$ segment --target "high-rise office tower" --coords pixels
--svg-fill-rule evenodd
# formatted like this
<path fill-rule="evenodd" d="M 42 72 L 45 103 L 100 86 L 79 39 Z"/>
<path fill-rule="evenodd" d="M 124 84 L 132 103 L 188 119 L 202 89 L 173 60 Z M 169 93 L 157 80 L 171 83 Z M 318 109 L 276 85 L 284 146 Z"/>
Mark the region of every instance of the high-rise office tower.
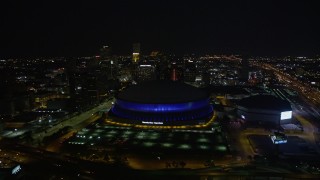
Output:
<path fill-rule="evenodd" d="M 138 66 L 136 73 L 136 79 L 138 82 L 154 80 L 156 79 L 156 67 L 154 65 L 150 64 L 142 64 Z"/>
<path fill-rule="evenodd" d="M 106 46 L 103 46 L 100 50 L 100 56 L 102 60 L 106 60 L 105 59 L 110 57 L 111 53 L 111 47 L 104 45 Z"/>
<path fill-rule="evenodd" d="M 139 61 L 140 57 L 140 43 L 134 43 L 133 46 L 133 50 L 132 59 L 134 63 L 137 63 Z"/>
<path fill-rule="evenodd" d="M 241 62 L 241 66 L 239 78 L 240 84 L 244 84 L 248 82 L 249 72 L 249 66 L 248 57 L 247 55 L 243 55 L 242 58 Z"/>

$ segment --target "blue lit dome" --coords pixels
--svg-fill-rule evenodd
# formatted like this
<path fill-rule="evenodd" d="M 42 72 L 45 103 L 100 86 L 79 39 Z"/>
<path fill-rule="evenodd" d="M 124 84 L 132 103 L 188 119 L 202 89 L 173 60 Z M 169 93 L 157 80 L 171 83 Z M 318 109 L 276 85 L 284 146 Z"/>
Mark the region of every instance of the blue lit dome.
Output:
<path fill-rule="evenodd" d="M 115 104 L 111 110 L 111 113 L 116 116 L 127 120 L 127 122 L 138 124 L 143 124 L 147 121 L 150 125 L 153 122 L 157 122 L 157 124 L 177 124 L 181 125 L 186 124 L 197 124 L 205 121 L 212 116 L 213 109 L 209 102 L 209 95 L 200 89 L 184 83 L 171 81 L 150 81 L 148 82 L 142 83 L 128 88 L 119 94 L 115 103 Z"/>

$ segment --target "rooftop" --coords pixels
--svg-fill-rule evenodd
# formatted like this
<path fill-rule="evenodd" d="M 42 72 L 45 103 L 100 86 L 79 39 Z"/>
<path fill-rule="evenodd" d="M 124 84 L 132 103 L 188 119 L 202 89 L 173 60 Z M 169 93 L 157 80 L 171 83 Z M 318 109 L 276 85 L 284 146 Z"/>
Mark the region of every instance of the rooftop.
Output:
<path fill-rule="evenodd" d="M 289 102 L 276 97 L 271 95 L 255 95 L 257 96 L 253 96 L 246 98 L 245 98 L 239 101 L 238 105 L 241 106 L 248 107 L 246 108 L 264 109 L 280 111 L 292 110 L 291 106 Z"/>

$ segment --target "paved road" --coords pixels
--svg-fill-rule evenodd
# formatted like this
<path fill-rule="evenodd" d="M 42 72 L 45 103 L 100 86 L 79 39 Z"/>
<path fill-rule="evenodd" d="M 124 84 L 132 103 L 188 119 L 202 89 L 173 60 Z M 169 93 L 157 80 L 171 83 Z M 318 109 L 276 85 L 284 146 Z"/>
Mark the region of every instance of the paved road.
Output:
<path fill-rule="evenodd" d="M 300 115 L 296 114 L 293 116 L 298 120 L 299 120 L 303 127 L 304 131 L 303 135 L 304 139 L 305 139 L 312 144 L 315 149 L 318 153 L 320 152 L 319 147 L 317 145 L 316 140 L 314 134 L 316 133 L 316 129 L 307 119 Z"/>
<path fill-rule="evenodd" d="M 250 135 L 266 135 L 266 136 L 271 134 L 271 132 L 263 130 L 264 129 L 257 129 L 253 128 L 251 129 L 247 129 L 239 133 L 239 138 L 242 150 L 242 155 L 244 158 L 248 156 L 249 155 L 253 155 L 255 154 L 254 151 L 251 146 L 247 137 Z M 299 132 L 295 133 L 295 132 L 290 133 L 290 135 L 294 135 L 299 137 L 305 140 L 309 143 L 315 148 L 317 152 L 320 152 L 318 147 L 317 147 L 314 135 L 315 129 L 314 127 L 307 119 L 300 115 L 296 114 L 294 114 L 294 117 L 301 122 L 302 126 L 303 126 L 304 132 Z"/>
<path fill-rule="evenodd" d="M 36 142 L 40 142 L 42 141 L 44 137 L 49 136 L 55 133 L 61 129 L 68 126 L 75 127 L 83 122 L 87 120 L 92 116 L 99 111 L 106 109 L 110 109 L 114 100 L 113 98 L 110 98 L 110 100 L 108 100 L 97 106 L 89 110 L 64 121 L 51 128 L 41 132 L 33 134 L 32 137 L 35 141 Z"/>
<path fill-rule="evenodd" d="M 45 149 L 48 151 L 55 152 L 60 152 L 60 148 L 61 148 L 63 142 L 67 139 L 73 136 L 74 133 L 76 133 L 83 128 L 84 128 L 88 125 L 94 122 L 100 118 L 100 116 L 96 114 L 95 114 L 91 116 L 91 117 L 84 121 L 74 126 L 73 125 L 72 131 L 69 132 L 56 139 L 48 145 L 47 146 Z"/>

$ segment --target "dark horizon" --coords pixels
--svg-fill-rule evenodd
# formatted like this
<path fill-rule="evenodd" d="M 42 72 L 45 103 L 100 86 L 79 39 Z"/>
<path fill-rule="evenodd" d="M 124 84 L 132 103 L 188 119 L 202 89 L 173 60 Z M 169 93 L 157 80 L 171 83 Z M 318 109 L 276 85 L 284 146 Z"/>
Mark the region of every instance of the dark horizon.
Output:
<path fill-rule="evenodd" d="M 88 2 L 84 1 L 68 2 L 18 2 L 12 1 L 1 4 L 0 18 L 2 25 L 0 36 L 0 58 L 7 58 L 75 56 L 95 56 L 103 45 L 111 45 L 113 54 L 120 55 L 130 55 L 132 51 L 132 44 L 140 41 L 142 54 L 155 50 L 168 53 L 185 54 L 195 53 L 199 54 L 214 53 L 262 55 L 280 56 L 295 55 L 300 56 L 317 55 L 320 51 L 319 19 L 320 15 L 315 1 L 284 1 L 280 2 L 274 1 L 246 1 L 209 2 L 205 1 L 187 2 L 183 1 L 179 2 L 164 1 L 156 2 L 143 1 L 135 2 L 128 1 Z"/>

